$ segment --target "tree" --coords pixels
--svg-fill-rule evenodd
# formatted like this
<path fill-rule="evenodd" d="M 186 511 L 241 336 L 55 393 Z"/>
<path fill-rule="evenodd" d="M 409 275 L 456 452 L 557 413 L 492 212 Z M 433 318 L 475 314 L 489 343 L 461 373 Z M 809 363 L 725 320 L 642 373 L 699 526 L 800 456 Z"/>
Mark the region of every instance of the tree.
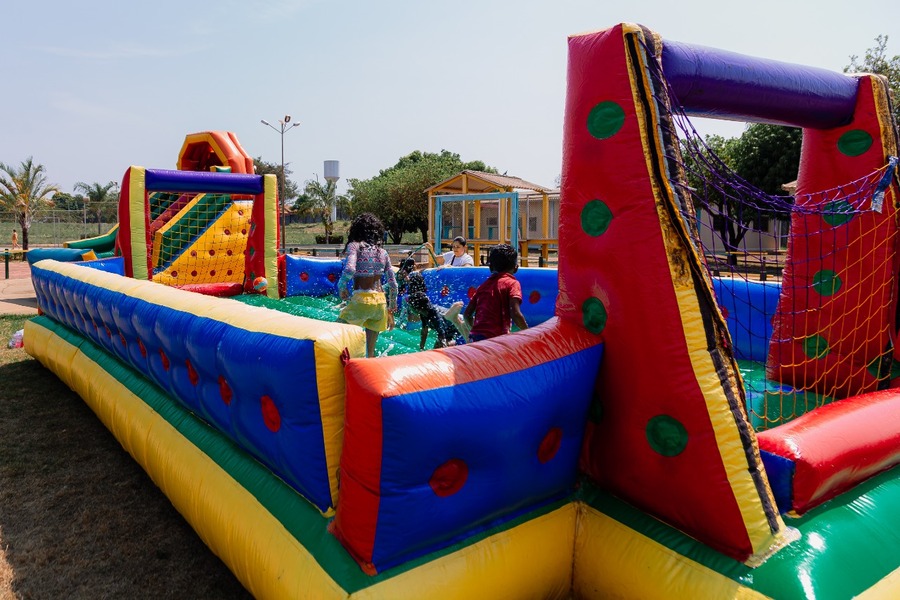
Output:
<path fill-rule="evenodd" d="M 59 191 L 57 185 L 47 183 L 44 166 L 33 162 L 33 158 L 29 157 L 17 167 L 0 162 L 0 207 L 12 212 L 22 231 L 22 246 L 25 251 L 29 248 L 28 231 L 35 216 L 52 205 L 51 198 L 53 194 Z"/>
<path fill-rule="evenodd" d="M 744 179 L 755 187 L 771 196 L 786 195 L 781 185 L 796 179 L 798 174 L 802 136 L 802 129 L 769 124 L 755 123 L 749 125 L 742 134 L 728 150 L 732 168 Z"/>
<path fill-rule="evenodd" d="M 104 209 L 110 202 L 114 202 L 117 198 L 118 183 L 113 180 L 104 185 L 97 183 L 88 184 L 83 182 L 77 182 L 74 186 L 74 191 L 79 191 L 83 193 L 85 202 L 84 210 L 87 211 L 87 207 L 91 206 L 94 210 L 96 217 L 98 228 L 98 235 L 102 235 L 102 213 Z"/>
<path fill-rule="evenodd" d="M 686 176 L 696 202 L 703 202 L 713 213 L 713 225 L 728 252 L 736 252 L 750 227 L 776 215 L 758 204 L 752 204 L 743 199 L 727 182 L 728 176 L 726 172 L 724 185 L 719 174 L 730 169 L 754 188 L 770 196 L 788 196 L 781 186 L 795 179 L 798 174 L 802 133 L 800 129 L 768 124 L 755 123 L 749 125 L 739 138 L 726 139 L 715 135 L 707 136 L 705 140 L 706 148 L 700 151 L 699 156 L 688 151 L 686 144 L 682 144 Z M 737 255 L 729 254 L 729 263 L 736 264 Z"/>
<path fill-rule="evenodd" d="M 428 197 L 426 189 L 464 170 L 472 170 L 495 173 L 496 169 L 487 166 L 481 161 L 463 162 L 458 154 L 443 149 L 439 154 L 415 151 L 401 158 L 393 167 L 383 170 L 374 178 L 367 180 L 352 179 L 348 181 L 353 213 L 372 212 L 381 219 L 393 243 L 399 243 L 406 231 L 420 231 L 423 242 L 427 240 L 428 228 Z"/>
<path fill-rule="evenodd" d="M 80 195 L 74 195 L 63 192 L 58 192 L 53 195 L 51 199 L 55 208 L 59 210 L 67 211 L 81 214 L 85 208 L 86 204 L 85 198 Z"/>
<path fill-rule="evenodd" d="M 280 198 L 279 203 L 279 208 L 292 205 L 291 200 L 299 197 L 299 186 L 289 178 L 293 171 L 285 164 L 283 174 L 281 165 L 263 161 L 261 157 L 254 158 L 254 159 L 254 165 L 255 173 L 259 175 L 274 174 L 277 179 L 278 192 L 279 198 L 282 194 L 282 179 L 284 179 L 284 198 Z"/>
<path fill-rule="evenodd" d="M 302 214 L 309 214 L 314 215 L 322 221 L 324 227 L 326 243 L 333 237 L 334 223 L 332 216 L 333 209 L 346 208 L 348 201 L 346 196 L 338 195 L 336 189 L 336 182 L 332 181 L 321 182 L 316 175 L 316 180 L 307 180 L 304 189 L 294 204 L 294 210 Z"/>
<path fill-rule="evenodd" d="M 857 55 L 851 55 L 850 64 L 843 68 L 845 73 L 872 73 L 886 76 L 892 101 L 895 122 L 900 121 L 900 54 L 889 58 L 886 51 L 888 39 L 888 35 L 878 35 L 875 39 L 875 46 L 866 50 L 864 57 L 861 61 Z"/>

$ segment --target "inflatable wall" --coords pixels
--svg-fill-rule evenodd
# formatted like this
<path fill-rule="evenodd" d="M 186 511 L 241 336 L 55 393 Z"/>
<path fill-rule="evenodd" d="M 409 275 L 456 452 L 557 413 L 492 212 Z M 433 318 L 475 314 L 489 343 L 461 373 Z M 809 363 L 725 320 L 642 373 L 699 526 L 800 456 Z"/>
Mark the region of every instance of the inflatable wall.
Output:
<path fill-rule="evenodd" d="M 739 361 L 760 361 L 760 340 L 778 340 L 792 320 L 751 317 L 751 304 L 772 315 L 792 292 L 782 287 L 714 280 L 707 270 L 683 176 L 669 108 L 678 103 L 697 113 L 803 125 L 825 137 L 850 123 L 875 127 L 855 112 L 886 101 L 884 82 L 665 42 L 647 28 L 624 24 L 571 38 L 564 137 L 558 290 L 552 287 L 553 271 L 520 271 L 529 309 L 545 315 L 545 303 L 555 300 L 555 314 L 534 327 L 490 340 L 427 352 L 365 359 L 361 328 L 306 319 L 61 261 L 37 261 L 32 268 L 42 316 L 26 324 L 25 348 L 78 392 L 254 596 L 261 598 L 602 598 L 606 597 L 801 598 L 893 597 L 900 587 L 900 477 L 895 467 L 900 394 L 892 390 L 841 399 L 758 434 L 747 414 L 748 397 Z M 177 194 L 192 176 L 132 168 L 126 178 L 136 202 L 125 205 L 134 256 L 126 273 L 147 264 L 148 189 Z M 338 264 L 283 257 L 282 288 L 290 294 L 330 294 Z M 445 269 L 426 272 L 431 293 L 464 300 L 486 269 Z M 261 194 L 256 176 L 209 172 L 196 190 L 207 191 L 222 181 L 248 183 L 232 193 Z M 258 248 L 271 275 L 277 238 L 266 234 Z M 879 240 L 894 240 L 892 220 L 873 219 Z M 874 272 L 896 290 L 895 270 L 883 266 Z M 878 311 L 871 320 L 880 344 L 886 314 Z M 818 144 L 808 143 L 804 164 L 817 165 Z M 888 143 L 882 141 L 867 159 L 876 167 Z M 792 247 L 790 261 L 814 252 Z M 893 203 L 896 181 L 881 191 Z M 154 177 L 176 184 L 153 188 Z M 856 88 L 871 86 L 873 102 Z M 804 271 L 792 265 L 784 281 Z"/>

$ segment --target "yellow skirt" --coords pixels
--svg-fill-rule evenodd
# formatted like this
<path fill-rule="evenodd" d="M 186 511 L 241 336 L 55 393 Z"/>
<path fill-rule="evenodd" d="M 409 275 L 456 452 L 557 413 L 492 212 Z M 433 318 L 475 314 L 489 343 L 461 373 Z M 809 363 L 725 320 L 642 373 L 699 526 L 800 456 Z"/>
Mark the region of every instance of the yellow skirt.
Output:
<path fill-rule="evenodd" d="M 358 325 L 371 330 L 381 332 L 387 330 L 387 306 L 384 292 L 369 290 L 356 290 L 352 295 L 346 306 L 340 311 L 339 319 L 350 324 Z"/>

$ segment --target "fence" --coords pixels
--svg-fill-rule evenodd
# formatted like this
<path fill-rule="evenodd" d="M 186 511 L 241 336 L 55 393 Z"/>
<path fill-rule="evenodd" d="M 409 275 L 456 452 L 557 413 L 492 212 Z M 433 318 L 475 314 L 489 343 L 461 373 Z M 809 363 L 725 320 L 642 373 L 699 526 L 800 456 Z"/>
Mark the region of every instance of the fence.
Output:
<path fill-rule="evenodd" d="M 87 210 L 44 210 L 34 217 L 28 231 L 29 247 L 44 246 L 58 247 L 67 241 L 82 239 L 106 233 L 115 223 L 115 216 L 109 217 L 110 214 L 115 215 L 115 203 L 106 203 L 110 206 L 100 207 L 101 220 L 97 222 L 97 209 L 90 205 Z M 20 247 L 23 242 L 23 232 L 15 215 L 10 212 L 0 211 L 0 249 L 10 248 L 13 228 L 17 231 Z"/>

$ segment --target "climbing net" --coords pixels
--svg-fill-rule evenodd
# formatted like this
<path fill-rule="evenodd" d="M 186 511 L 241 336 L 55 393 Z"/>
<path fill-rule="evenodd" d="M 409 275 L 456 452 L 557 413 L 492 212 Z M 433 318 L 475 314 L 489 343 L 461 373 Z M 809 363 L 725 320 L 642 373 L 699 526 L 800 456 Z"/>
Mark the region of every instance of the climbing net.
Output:
<path fill-rule="evenodd" d="M 811 192 L 787 188 L 783 195 L 766 194 L 743 178 L 709 147 L 680 107 L 672 106 L 668 114 L 679 138 L 667 157 L 684 224 L 711 280 L 719 307 L 727 321 L 735 354 L 744 381 L 748 413 L 755 429 L 768 429 L 835 399 L 890 386 L 890 381 L 900 375 L 893 353 L 897 318 L 897 229 L 884 195 L 896 173 L 896 160 L 861 178 L 830 189 Z M 659 94 L 657 106 L 678 105 L 665 80 L 655 81 Z"/>
<path fill-rule="evenodd" d="M 228 194 L 200 193 L 174 193 L 156 192 L 150 199 L 148 207 L 150 211 L 149 248 L 154 281 L 177 286 L 228 283 L 242 283 L 244 279 L 245 258 L 251 226 L 252 200 L 237 199 Z"/>

